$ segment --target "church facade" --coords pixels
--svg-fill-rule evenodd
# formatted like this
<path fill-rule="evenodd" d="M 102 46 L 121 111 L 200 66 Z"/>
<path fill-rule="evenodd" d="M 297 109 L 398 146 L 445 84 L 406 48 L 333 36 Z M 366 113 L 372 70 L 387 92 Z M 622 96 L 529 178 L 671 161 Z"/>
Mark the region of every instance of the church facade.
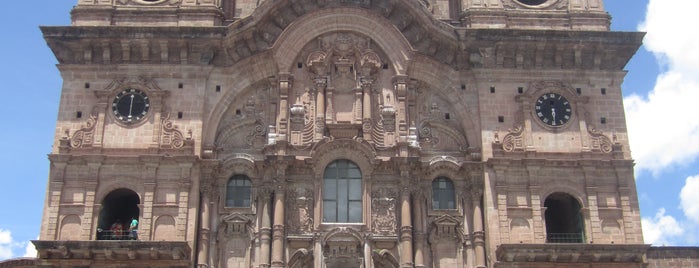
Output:
<path fill-rule="evenodd" d="M 643 242 L 639 207 L 620 89 L 626 64 L 642 43 L 643 33 L 610 31 L 610 19 L 601 0 L 80 0 L 71 12 L 72 26 L 41 27 L 45 38 L 58 60 L 63 84 L 40 239 L 34 242 L 38 251 L 35 267 L 290 267 L 363 267 L 655 267 L 648 258 L 651 248 Z"/>

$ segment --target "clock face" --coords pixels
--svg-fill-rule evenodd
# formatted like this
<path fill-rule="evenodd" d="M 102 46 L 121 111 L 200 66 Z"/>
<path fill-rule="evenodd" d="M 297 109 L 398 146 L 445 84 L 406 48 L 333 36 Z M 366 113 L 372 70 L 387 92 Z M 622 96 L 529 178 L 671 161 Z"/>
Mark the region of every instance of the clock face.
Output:
<path fill-rule="evenodd" d="M 561 95 L 556 93 L 546 93 L 538 98 L 535 104 L 535 114 L 544 124 L 555 127 L 563 126 L 571 119 L 572 113 L 572 109 L 569 101 Z"/>
<path fill-rule="evenodd" d="M 150 107 L 149 97 L 142 91 L 137 89 L 127 89 L 122 91 L 115 96 L 112 105 L 113 113 L 116 119 L 124 123 L 130 124 L 138 122 L 146 116 Z"/>
<path fill-rule="evenodd" d="M 525 5 L 536 6 L 536 5 L 540 5 L 548 1 L 546 0 L 516 0 L 519 2 Z"/>

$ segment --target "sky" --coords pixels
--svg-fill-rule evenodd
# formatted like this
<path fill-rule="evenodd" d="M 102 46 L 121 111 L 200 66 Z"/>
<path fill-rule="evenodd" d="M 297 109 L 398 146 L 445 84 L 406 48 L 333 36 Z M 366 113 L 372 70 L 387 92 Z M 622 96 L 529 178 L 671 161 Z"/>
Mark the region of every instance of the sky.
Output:
<path fill-rule="evenodd" d="M 699 16 L 693 13 L 699 9 L 699 0 L 605 0 L 605 7 L 612 16 L 612 29 L 616 31 L 647 31 L 644 45 L 626 67 L 629 72 L 622 87 L 636 176 L 645 243 L 660 246 L 699 246 L 699 120 L 694 119 L 699 115 L 699 51 L 699 36 L 691 26 L 699 25 Z M 3 98 L 0 102 L 0 114 L 5 114 L 3 127 L 0 131 L 0 146 L 6 153 L 0 155 L 0 180 L 4 183 L 0 189 L 0 260 L 25 256 L 36 256 L 29 240 L 38 238 L 46 190 L 49 166 L 47 155 L 51 151 L 62 81 L 56 66 L 56 60 L 40 34 L 39 25 L 70 25 L 69 11 L 77 0 L 40 0 L 36 1 L 6 1 L 0 11 L 0 36 L 5 36 L 0 44 L 0 90 Z"/>

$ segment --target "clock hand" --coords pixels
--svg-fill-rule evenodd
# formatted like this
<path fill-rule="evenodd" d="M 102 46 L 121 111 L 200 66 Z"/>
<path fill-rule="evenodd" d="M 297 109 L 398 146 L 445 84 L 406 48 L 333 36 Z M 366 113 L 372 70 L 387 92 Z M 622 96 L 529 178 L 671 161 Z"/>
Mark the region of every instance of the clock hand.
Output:
<path fill-rule="evenodd" d="M 130 97 L 131 97 L 130 102 L 129 113 L 128 118 L 131 118 L 132 117 L 132 113 L 133 103 L 135 95 L 131 94 Z"/>
<path fill-rule="evenodd" d="M 551 108 L 551 113 L 553 121 L 555 122 L 556 114 L 555 108 Z"/>

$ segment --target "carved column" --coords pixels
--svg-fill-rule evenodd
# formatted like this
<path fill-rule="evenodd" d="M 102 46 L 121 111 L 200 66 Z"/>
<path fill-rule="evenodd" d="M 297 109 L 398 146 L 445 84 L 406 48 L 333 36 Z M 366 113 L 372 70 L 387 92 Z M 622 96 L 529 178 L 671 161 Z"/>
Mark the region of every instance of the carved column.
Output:
<path fill-rule="evenodd" d="M 371 112 L 372 108 L 371 103 L 371 89 L 372 81 L 368 78 L 363 78 L 361 81 L 362 84 L 363 94 L 362 112 L 363 134 L 365 140 L 370 140 L 371 136 L 372 121 Z"/>
<path fill-rule="evenodd" d="M 325 92 L 327 81 L 325 77 L 320 77 L 313 80 L 316 88 L 316 111 L 315 118 L 316 116 L 315 125 L 315 140 L 319 140 L 323 138 L 324 134 L 325 116 Z"/>
<path fill-rule="evenodd" d="M 472 201 L 473 205 L 473 238 L 476 256 L 475 257 L 476 268 L 485 268 L 485 235 L 483 227 L 483 217 L 481 203 L 481 199 L 482 197 L 480 189 L 474 189 Z"/>
<path fill-rule="evenodd" d="M 284 209 L 285 189 L 283 186 L 279 186 L 275 189 L 274 200 L 274 216 L 273 220 L 274 222 L 273 226 L 272 257 L 272 267 L 284 267 L 284 250 L 283 246 L 284 234 Z"/>
<path fill-rule="evenodd" d="M 420 192 L 415 192 L 413 196 L 413 224 L 415 229 L 414 236 L 414 242 L 415 246 L 414 253 L 414 263 L 416 268 L 421 268 L 425 267 L 424 262 L 424 243 L 426 240 L 426 232 L 423 217 L 425 217 L 425 209 L 423 203 L 424 198 Z"/>
<path fill-rule="evenodd" d="M 407 137 L 407 118 L 406 114 L 407 98 L 407 76 L 398 76 L 394 78 L 394 85 L 397 103 L 396 106 L 396 119 L 398 123 L 398 133 L 401 140 Z"/>
<path fill-rule="evenodd" d="M 271 230 L 270 207 L 270 202 L 272 190 L 268 188 L 261 188 L 258 193 L 258 206 L 260 212 L 258 215 L 261 225 L 259 229 L 259 244 L 260 248 L 259 250 L 260 254 L 258 267 L 263 268 L 270 267 L 270 250 Z"/>
<path fill-rule="evenodd" d="M 280 135 L 288 135 L 288 109 L 289 111 L 288 97 L 289 91 L 291 87 L 291 79 L 290 74 L 286 73 L 279 73 L 279 108 L 278 131 Z"/>
<path fill-rule="evenodd" d="M 406 186 L 401 192 L 401 232 L 400 236 L 401 254 L 401 267 L 413 267 L 412 248 L 412 230 L 411 219 L 410 196 L 410 191 Z"/>
<path fill-rule="evenodd" d="M 201 229 L 200 227 L 201 235 L 199 247 L 198 265 L 204 265 L 208 264 L 210 254 L 209 253 L 210 238 L 211 228 L 211 207 L 210 196 L 212 189 L 212 185 L 208 183 L 204 183 L 200 186 L 201 198 L 201 220 Z"/>

